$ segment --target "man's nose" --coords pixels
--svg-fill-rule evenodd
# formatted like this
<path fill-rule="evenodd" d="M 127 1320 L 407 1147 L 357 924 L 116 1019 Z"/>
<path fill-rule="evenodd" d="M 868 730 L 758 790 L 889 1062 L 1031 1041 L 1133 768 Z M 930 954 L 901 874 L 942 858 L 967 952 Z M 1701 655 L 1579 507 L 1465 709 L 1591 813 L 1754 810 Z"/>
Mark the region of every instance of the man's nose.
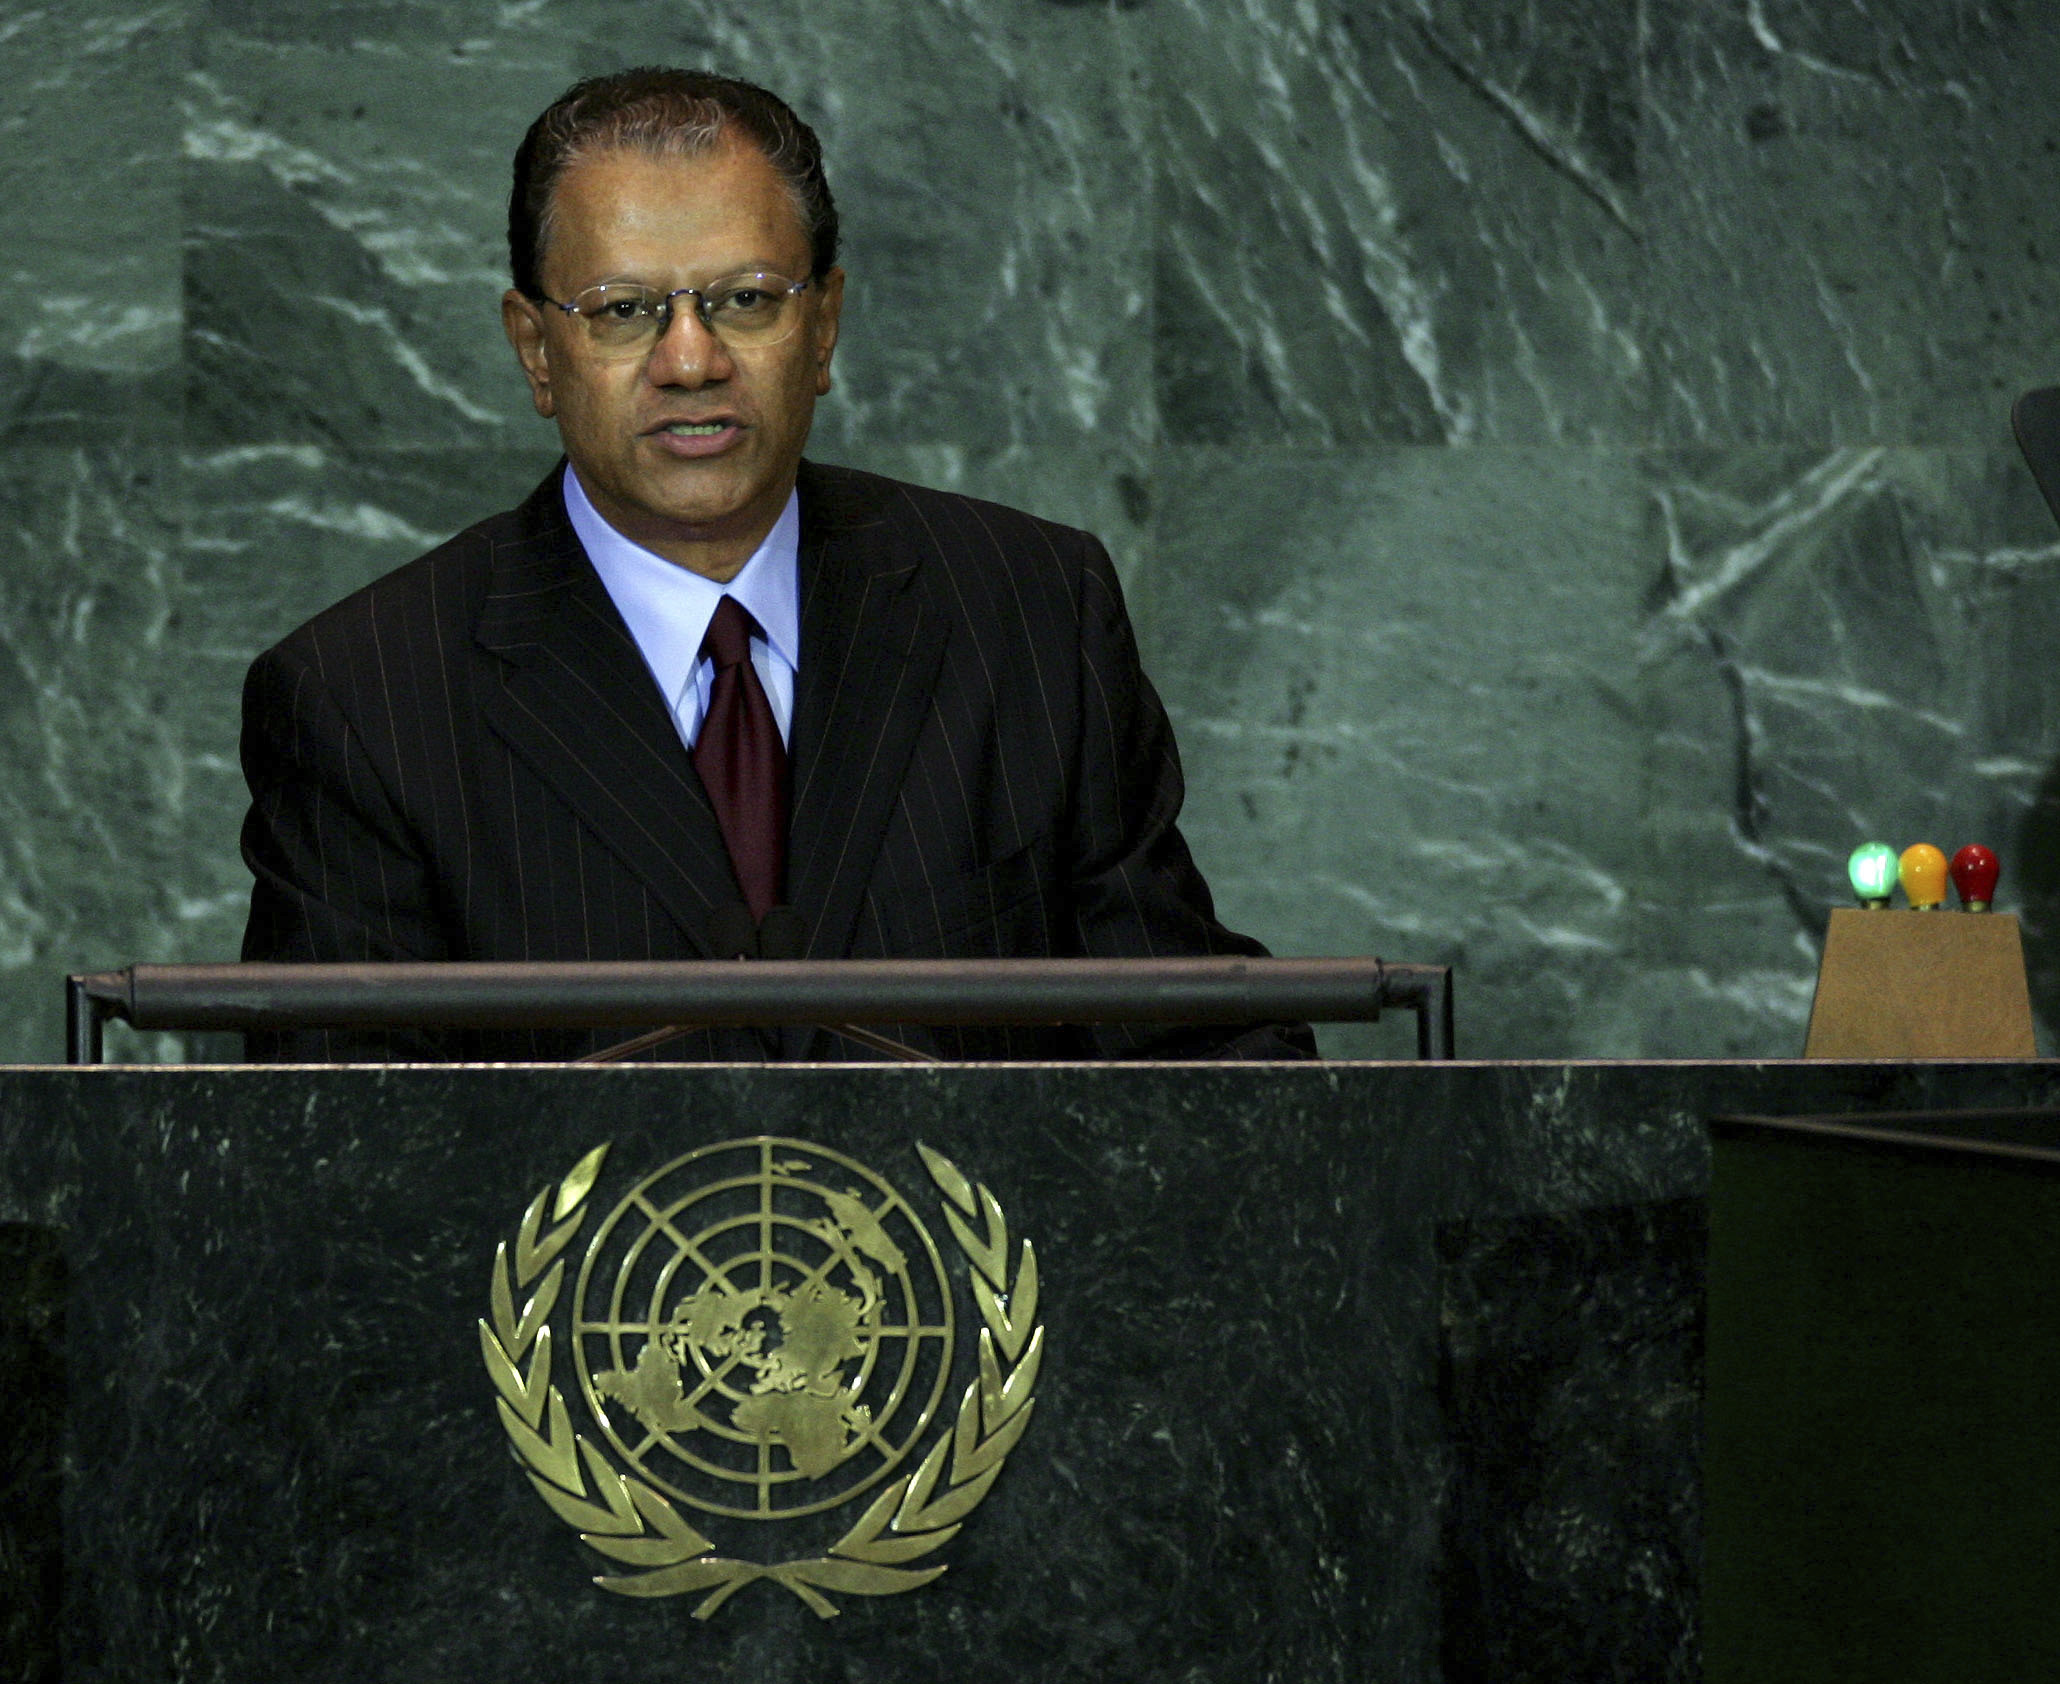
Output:
<path fill-rule="evenodd" d="M 647 365 L 647 376 L 654 384 L 693 387 L 728 378 L 733 371 L 729 350 L 707 327 L 690 299 L 676 299 L 669 319 L 652 348 Z"/>

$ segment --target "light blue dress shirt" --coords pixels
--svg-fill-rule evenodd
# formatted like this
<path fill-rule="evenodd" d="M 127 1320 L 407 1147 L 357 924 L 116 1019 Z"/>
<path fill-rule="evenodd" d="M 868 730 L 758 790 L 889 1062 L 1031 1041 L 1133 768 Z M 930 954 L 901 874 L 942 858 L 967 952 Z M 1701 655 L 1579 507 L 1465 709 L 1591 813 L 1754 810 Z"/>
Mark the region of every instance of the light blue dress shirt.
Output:
<path fill-rule="evenodd" d="M 707 709 L 715 665 L 699 655 L 706 629 L 723 595 L 733 596 L 754 617 L 765 636 L 751 638 L 751 656 L 784 742 L 790 742 L 799 647 L 798 496 L 791 493 L 772 530 L 734 578 L 722 585 L 667 560 L 620 534 L 594 509 L 569 463 L 563 474 L 563 495 L 572 525 L 641 652 L 668 705 L 683 741 L 691 751 Z"/>

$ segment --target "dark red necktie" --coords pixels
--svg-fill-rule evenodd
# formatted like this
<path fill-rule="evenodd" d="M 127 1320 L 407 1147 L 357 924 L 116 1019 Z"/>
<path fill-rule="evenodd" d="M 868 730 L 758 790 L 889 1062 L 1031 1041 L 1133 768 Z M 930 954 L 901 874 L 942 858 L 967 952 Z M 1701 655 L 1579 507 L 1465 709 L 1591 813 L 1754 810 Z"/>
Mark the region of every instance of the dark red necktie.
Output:
<path fill-rule="evenodd" d="M 765 691 L 749 656 L 750 637 L 763 634 L 752 616 L 733 597 L 724 596 L 711 620 L 700 653 L 716 664 L 709 703 L 693 752 L 693 761 L 713 804 L 740 888 L 754 920 L 762 920 L 768 909 L 782 901 L 786 828 L 786 753 Z"/>

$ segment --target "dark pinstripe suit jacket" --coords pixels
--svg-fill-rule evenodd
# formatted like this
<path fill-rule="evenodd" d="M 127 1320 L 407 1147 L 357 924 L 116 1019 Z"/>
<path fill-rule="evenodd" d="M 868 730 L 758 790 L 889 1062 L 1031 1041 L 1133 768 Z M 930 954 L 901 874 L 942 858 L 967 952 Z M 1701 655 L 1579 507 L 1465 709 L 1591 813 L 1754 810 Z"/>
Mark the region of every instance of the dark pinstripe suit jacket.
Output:
<path fill-rule="evenodd" d="M 712 810 L 654 681 L 567 520 L 555 470 L 519 509 L 490 518 L 326 611 L 255 661 L 244 689 L 243 760 L 253 799 L 242 842 L 255 882 L 244 957 L 280 960 L 689 958 L 707 956 L 710 915 L 739 896 Z M 832 467 L 804 464 L 800 481 L 801 655 L 791 739 L 789 898 L 807 925 L 810 957 L 1260 954 L 1263 948 L 1223 928 L 1174 823 L 1184 788 L 1167 718 L 1141 671 L 1114 572 L 1094 538 L 1001 507 Z M 899 1036 L 955 1057 L 1099 1056 L 1212 1050 L 1226 1035 L 1140 1038 L 1119 1032 L 928 1031 L 909 1026 Z M 560 1058 L 621 1036 L 523 1033 L 454 1037 L 430 1047 L 307 1036 L 253 1050 L 260 1055 Z M 721 1032 L 674 1044 L 664 1057 L 764 1058 L 775 1037 Z M 778 1057 L 838 1057 L 844 1043 L 805 1028 L 777 1036 Z M 1223 1050 L 1279 1056 L 1306 1048 L 1306 1031 L 1289 1045 L 1261 1032 Z"/>

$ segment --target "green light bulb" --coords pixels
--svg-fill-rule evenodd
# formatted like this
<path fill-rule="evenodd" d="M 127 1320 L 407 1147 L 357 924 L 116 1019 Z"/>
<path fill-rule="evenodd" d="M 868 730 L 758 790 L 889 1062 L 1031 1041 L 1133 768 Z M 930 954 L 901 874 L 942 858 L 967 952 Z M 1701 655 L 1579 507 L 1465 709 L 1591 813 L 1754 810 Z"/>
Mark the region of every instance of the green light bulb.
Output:
<path fill-rule="evenodd" d="M 1867 842 L 1855 849 L 1848 860 L 1848 876 L 1854 893 L 1863 906 L 1873 909 L 1886 907 L 1898 881 L 1899 861 L 1896 851 L 1885 843 Z"/>

